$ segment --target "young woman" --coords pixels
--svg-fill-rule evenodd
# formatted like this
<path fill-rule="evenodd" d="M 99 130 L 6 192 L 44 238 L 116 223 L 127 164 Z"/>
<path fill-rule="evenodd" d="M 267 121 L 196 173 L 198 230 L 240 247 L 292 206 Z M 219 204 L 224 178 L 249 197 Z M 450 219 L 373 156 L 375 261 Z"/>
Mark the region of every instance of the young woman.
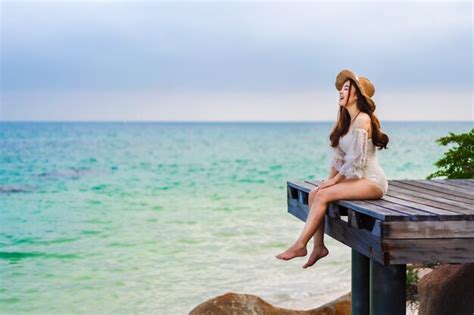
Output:
<path fill-rule="evenodd" d="M 329 253 L 323 242 L 324 232 L 324 218 L 328 204 L 337 200 L 358 200 L 383 198 L 386 194 L 388 189 L 388 183 L 383 170 L 378 163 L 376 153 L 376 147 L 387 149 L 389 139 L 387 135 L 382 132 L 380 122 L 374 113 L 376 106 L 371 98 L 375 92 L 375 87 L 367 78 L 355 75 L 351 70 L 344 69 L 337 75 L 335 84 L 339 94 L 339 112 L 337 122 L 329 137 L 331 142 L 332 156 L 330 163 L 331 170 L 329 177 L 309 193 L 308 202 L 310 211 L 304 228 L 299 237 L 292 246 L 285 251 L 275 256 L 279 259 L 286 260 L 307 255 L 306 245 L 314 234 L 314 244 L 312 253 L 303 268 L 311 266 L 318 260 Z"/>

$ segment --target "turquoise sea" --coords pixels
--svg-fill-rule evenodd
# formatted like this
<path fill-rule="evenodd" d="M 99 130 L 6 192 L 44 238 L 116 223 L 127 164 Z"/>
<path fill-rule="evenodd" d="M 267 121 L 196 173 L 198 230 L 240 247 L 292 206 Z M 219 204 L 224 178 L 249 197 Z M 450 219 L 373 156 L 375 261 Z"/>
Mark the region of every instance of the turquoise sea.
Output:
<path fill-rule="evenodd" d="M 334 122 L 312 123 L 0 123 L 0 314 L 186 314 L 196 305 L 212 297 L 229 292 L 256 294 L 274 305 L 299 309 L 313 308 L 350 291 L 350 249 L 327 236 L 326 241 L 330 254 L 311 268 L 301 269 L 307 258 L 299 258 L 286 262 L 275 259 L 274 255 L 287 248 L 301 232 L 303 223 L 286 212 L 286 183 L 287 179 L 325 179 L 329 170 L 329 133 Z M 377 152 L 380 164 L 389 179 L 421 179 L 435 170 L 433 163 L 449 149 L 435 144 L 435 139 L 453 132 L 466 132 L 474 127 L 472 122 L 382 122 L 382 129 L 390 136 L 389 149 Z"/>

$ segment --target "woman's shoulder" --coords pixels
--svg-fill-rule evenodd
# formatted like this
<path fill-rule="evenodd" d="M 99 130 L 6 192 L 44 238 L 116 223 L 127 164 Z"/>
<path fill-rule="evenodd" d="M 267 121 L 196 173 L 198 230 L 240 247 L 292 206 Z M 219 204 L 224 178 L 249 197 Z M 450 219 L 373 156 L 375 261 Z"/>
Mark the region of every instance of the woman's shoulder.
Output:
<path fill-rule="evenodd" d="M 366 130 L 368 132 L 371 126 L 371 120 L 370 116 L 366 113 L 361 112 L 356 118 L 354 122 L 354 128 L 361 128 Z"/>

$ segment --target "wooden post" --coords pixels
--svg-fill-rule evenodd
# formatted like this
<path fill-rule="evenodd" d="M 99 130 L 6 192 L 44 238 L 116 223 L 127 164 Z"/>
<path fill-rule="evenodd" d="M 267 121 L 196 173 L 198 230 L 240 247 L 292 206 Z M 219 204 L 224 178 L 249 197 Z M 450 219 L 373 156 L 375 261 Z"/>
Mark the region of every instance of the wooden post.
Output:
<path fill-rule="evenodd" d="M 370 315 L 406 315 L 406 264 L 390 265 L 383 265 L 372 259 L 370 261 Z"/>
<path fill-rule="evenodd" d="M 370 274 L 369 270 L 370 264 L 370 259 L 356 251 L 357 250 L 352 249 L 351 268 L 351 289 L 352 293 L 351 314 L 354 315 L 369 315 L 369 285 L 370 283 L 369 278 Z"/>

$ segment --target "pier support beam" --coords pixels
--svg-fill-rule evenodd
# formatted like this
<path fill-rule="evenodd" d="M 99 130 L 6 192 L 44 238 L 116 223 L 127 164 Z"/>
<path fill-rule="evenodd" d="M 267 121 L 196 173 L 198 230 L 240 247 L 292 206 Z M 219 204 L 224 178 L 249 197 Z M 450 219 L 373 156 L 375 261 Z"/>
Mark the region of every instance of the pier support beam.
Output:
<path fill-rule="evenodd" d="M 351 260 L 352 268 L 351 283 L 352 295 L 351 314 L 356 315 L 369 315 L 369 285 L 370 283 L 369 278 L 370 274 L 369 270 L 370 264 L 370 259 L 356 251 L 357 250 L 352 249 L 352 255 Z"/>
<path fill-rule="evenodd" d="M 406 314 L 406 265 L 383 265 L 372 259 L 370 261 L 370 315 L 402 315 Z"/>

